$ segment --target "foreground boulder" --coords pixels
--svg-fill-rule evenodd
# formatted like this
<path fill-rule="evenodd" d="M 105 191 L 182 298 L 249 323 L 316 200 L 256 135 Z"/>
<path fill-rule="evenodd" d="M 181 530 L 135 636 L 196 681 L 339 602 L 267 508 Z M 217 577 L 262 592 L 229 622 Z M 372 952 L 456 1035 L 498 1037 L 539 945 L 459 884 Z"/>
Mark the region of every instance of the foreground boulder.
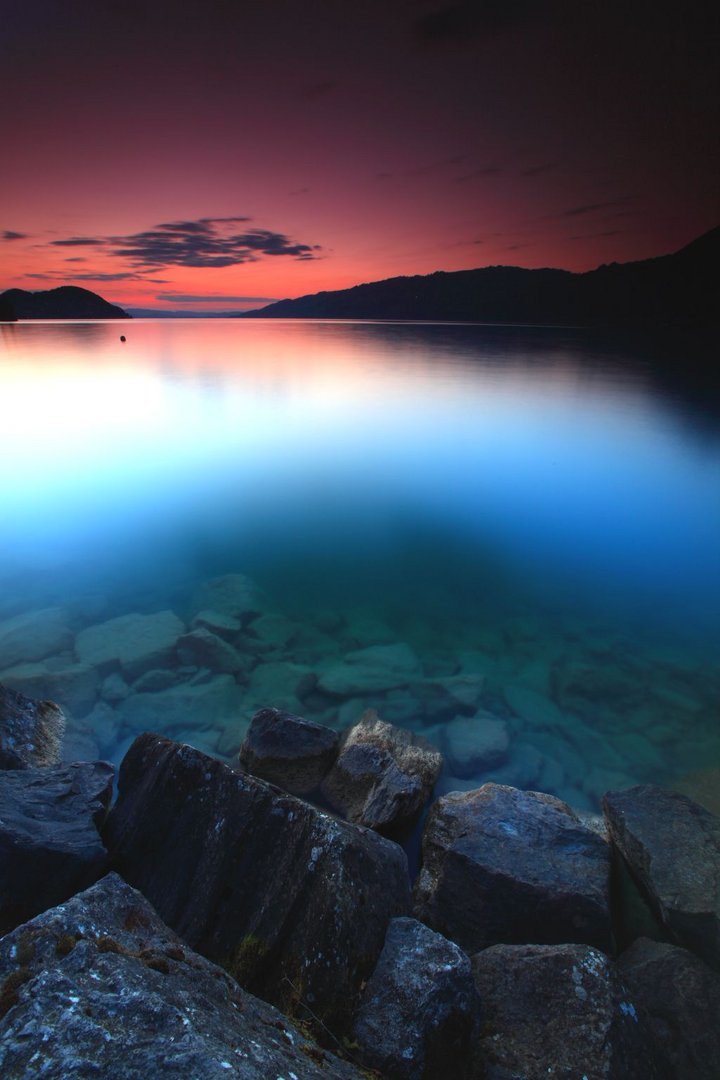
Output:
<path fill-rule="evenodd" d="M 138 736 L 120 766 L 118 799 L 103 833 L 117 869 L 153 903 L 161 917 L 192 946 L 233 973 L 244 986 L 288 1011 L 303 1016 L 306 1006 L 334 1032 L 348 1025 L 362 981 L 369 976 L 380 953 L 389 919 L 409 911 L 406 856 L 400 847 L 374 833 L 343 823 L 249 776 L 242 775 L 198 751 L 152 735 Z"/>
<path fill-rule="evenodd" d="M 380 959 L 364 990 L 354 1030 L 363 1061 L 383 1074 L 401 1080 L 443 1080 L 450 1075 L 458 1080 L 469 1075 L 472 1035 L 477 1005 L 470 959 L 455 945 L 412 918 L 396 918 L 390 923 Z"/>
<path fill-rule="evenodd" d="M 628 989 L 641 1017 L 647 1025 L 671 1076 L 677 1080 L 717 1080 L 720 1074 L 720 975 L 709 968 L 692 953 L 672 945 L 643 938 L 635 942 L 619 959 L 617 965 L 620 976 Z"/>
<path fill-rule="evenodd" d="M 317 789 L 337 757 L 340 735 L 330 728 L 276 708 L 265 708 L 255 713 L 240 750 L 240 762 L 248 772 L 280 787 L 291 794 L 306 795 Z"/>
<path fill-rule="evenodd" d="M 602 837 L 584 826 L 568 806 L 552 796 L 489 783 L 474 791 L 449 793 L 438 800 L 431 809 L 423 834 L 422 867 L 415 888 L 415 916 L 471 952 L 495 943 L 547 943 L 578 942 L 610 949 L 611 933 L 608 901 L 609 847 Z"/>
<path fill-rule="evenodd" d="M 114 768 L 106 762 L 83 763 L 44 769 L 7 770 L 0 772 L 0 934 L 60 902 L 94 882 L 105 871 L 107 854 L 98 832 L 106 815 L 112 792 Z"/>
<path fill-rule="evenodd" d="M 294 1076 L 316 1080 L 329 1077 L 358 1080 L 361 1074 L 308 1040 L 278 1011 L 241 990 L 226 973 L 193 952 L 163 924 L 146 900 L 112 873 L 92 888 L 20 927 L 0 941 L 0 1073 L 6 1078 L 40 1076 L 53 1080 L 103 1075 L 118 1080 L 172 1076 L 206 1080 L 231 1076 L 252 1080 Z"/>
<path fill-rule="evenodd" d="M 42 767 L 57 764 L 60 760 L 62 741 L 66 724 L 65 717 L 60 707 L 50 701 L 36 701 L 0 683 L 0 769 L 17 769 L 33 766 Z"/>
<path fill-rule="evenodd" d="M 487 1078 L 537 1080 L 558 1077 L 592 1080 L 654 1080 L 658 1075 L 649 1034 L 642 1026 L 635 1008 L 607 957 L 600 951 L 580 945 L 495 945 L 475 955 L 471 963 L 483 1010 L 482 1034 L 478 1048 L 485 1061 Z"/>
<path fill-rule="evenodd" d="M 336 762 L 322 784 L 321 790 L 331 807 L 351 821 L 390 836 L 398 836 L 415 822 L 429 797 L 442 767 L 442 755 L 420 736 L 380 720 L 374 710 L 367 710 L 358 723 L 348 730 Z"/>
<path fill-rule="evenodd" d="M 603 798 L 603 807 L 613 845 L 617 847 L 656 914 L 680 944 L 692 950 L 713 967 L 720 969 L 720 819 L 684 795 L 646 784 L 618 792 L 610 792 Z"/>

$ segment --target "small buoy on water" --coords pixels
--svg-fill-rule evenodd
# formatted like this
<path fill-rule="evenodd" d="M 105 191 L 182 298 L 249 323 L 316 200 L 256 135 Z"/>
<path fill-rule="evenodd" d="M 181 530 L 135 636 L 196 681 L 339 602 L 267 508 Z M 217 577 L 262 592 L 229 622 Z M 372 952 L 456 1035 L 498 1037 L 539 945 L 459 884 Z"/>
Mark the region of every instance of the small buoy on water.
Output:
<path fill-rule="evenodd" d="M 126 342 L 126 338 L 125 335 L 120 335 L 120 341 L 122 342 Z"/>

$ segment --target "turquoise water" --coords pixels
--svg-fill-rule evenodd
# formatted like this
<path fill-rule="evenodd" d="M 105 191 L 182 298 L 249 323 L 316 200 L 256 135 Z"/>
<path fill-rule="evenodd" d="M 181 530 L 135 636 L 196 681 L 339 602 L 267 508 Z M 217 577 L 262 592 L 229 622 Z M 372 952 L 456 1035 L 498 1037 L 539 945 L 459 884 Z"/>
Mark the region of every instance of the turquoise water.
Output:
<path fill-rule="evenodd" d="M 606 788 L 648 781 L 692 787 L 720 765 L 720 430 L 708 398 L 669 373 L 685 370 L 682 348 L 662 353 L 566 329 L 284 321 L 175 320 L 114 323 L 31 323 L 0 326 L 2 505 L 0 509 L 0 681 L 59 700 L 69 714 L 70 746 L 77 755 L 118 758 L 143 725 L 231 759 L 256 706 L 276 703 L 342 728 L 368 708 L 424 734 L 447 754 L 442 789 L 468 788 L 488 778 L 558 794 L 576 806 L 593 808 Z M 115 616 L 172 611 L 190 632 L 214 591 L 208 580 L 243 574 L 254 597 L 235 625 L 211 628 L 241 659 L 229 673 L 216 658 L 166 650 L 127 667 L 113 661 L 91 662 L 79 642 Z M 393 675 L 341 693 L 328 691 L 327 670 L 345 662 L 395 667 Z"/>

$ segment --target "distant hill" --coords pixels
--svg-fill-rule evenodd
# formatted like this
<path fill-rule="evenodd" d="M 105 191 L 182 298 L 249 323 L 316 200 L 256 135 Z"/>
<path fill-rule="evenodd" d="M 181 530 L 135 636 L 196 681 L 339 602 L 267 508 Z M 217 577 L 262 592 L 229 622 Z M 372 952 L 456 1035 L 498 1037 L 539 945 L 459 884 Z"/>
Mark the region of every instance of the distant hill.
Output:
<path fill-rule="evenodd" d="M 71 286 L 64 286 L 45 291 L 31 292 L 19 289 L 12 289 L 0 294 L 0 321 L 41 319 L 124 319 L 132 317 L 121 308 L 108 302 L 98 295 L 87 289 Z"/>
<path fill-rule="evenodd" d="M 524 323 L 538 325 L 570 325 L 621 326 L 670 324 L 707 325 L 718 321 L 717 268 L 720 258 L 720 227 L 705 234 L 675 254 L 624 264 L 612 263 L 581 274 L 552 268 L 533 270 L 504 266 L 388 279 L 338 291 L 324 292 L 283 301 L 237 316 L 256 318 L 333 318 L 437 320 Z"/>

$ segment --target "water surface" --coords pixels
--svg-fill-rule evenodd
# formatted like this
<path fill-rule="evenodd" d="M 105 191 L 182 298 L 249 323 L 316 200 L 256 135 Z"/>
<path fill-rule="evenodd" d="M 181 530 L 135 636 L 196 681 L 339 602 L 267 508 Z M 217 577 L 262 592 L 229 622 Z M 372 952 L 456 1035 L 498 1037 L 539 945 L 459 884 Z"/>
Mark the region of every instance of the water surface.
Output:
<path fill-rule="evenodd" d="M 720 763 L 717 705 L 720 694 L 720 430 L 670 371 L 683 371 L 682 347 L 675 359 L 575 330 L 411 324 L 173 319 L 125 324 L 107 323 L 20 323 L 0 326 L 2 504 L 0 515 L 0 681 L 26 689 L 65 688 L 75 746 L 118 760 L 140 723 L 230 757 L 258 703 L 281 704 L 342 728 L 368 708 L 426 735 L 448 755 L 443 789 L 470 787 L 489 778 L 558 794 L 577 806 L 594 807 L 603 790 L 636 782 L 701 785 Z M 205 582 L 230 573 L 251 578 L 258 600 L 239 628 L 220 632 L 244 660 L 231 675 L 175 655 L 145 684 L 109 667 L 79 672 L 76 635 L 119 615 L 171 610 L 192 630 Z M 418 666 L 388 690 L 332 694 L 323 689 L 323 673 L 360 648 L 410 647 Z M 16 635 L 17 616 L 59 607 L 68 632 L 49 656 L 26 659 L 2 653 L 3 631 Z"/>

